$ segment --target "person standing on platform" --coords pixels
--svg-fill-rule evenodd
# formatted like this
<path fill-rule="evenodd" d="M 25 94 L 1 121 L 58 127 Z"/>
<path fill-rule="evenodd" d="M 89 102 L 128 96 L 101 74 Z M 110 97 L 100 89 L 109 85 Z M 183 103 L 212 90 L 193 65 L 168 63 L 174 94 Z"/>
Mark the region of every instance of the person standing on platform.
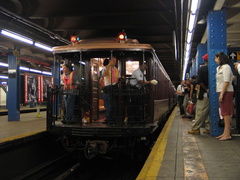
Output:
<path fill-rule="evenodd" d="M 106 69 L 106 67 L 109 63 L 109 59 L 105 59 L 103 63 L 104 67 L 101 71 L 100 74 L 100 84 L 102 88 L 103 92 L 103 96 L 104 106 L 106 110 L 106 120 L 104 121 L 108 122 L 110 119 L 110 113 L 111 105 L 109 101 L 109 96 L 106 90 L 105 81 L 104 83 L 104 78 L 103 74 Z"/>
<path fill-rule="evenodd" d="M 106 92 L 108 95 L 110 104 L 109 111 L 109 119 L 102 123 L 111 124 L 115 123 L 116 119 L 117 111 L 117 101 L 115 96 L 114 95 L 114 91 L 118 88 L 117 85 L 119 77 L 119 72 L 117 68 L 115 67 L 117 60 L 115 56 L 114 56 L 109 60 L 109 64 L 105 67 L 103 69 L 104 82 L 106 90 Z"/>
<path fill-rule="evenodd" d="M 189 116 L 188 115 L 186 111 L 187 106 L 189 101 L 190 95 L 190 80 L 188 80 L 190 79 L 186 80 L 183 86 L 184 90 L 184 95 L 183 106 L 182 104 L 184 111 L 185 114 L 181 117 L 184 118 L 192 118 Z"/>
<path fill-rule="evenodd" d="M 78 88 L 79 84 L 79 82 L 75 73 L 75 71 L 72 71 L 72 67 L 70 65 L 66 64 L 64 64 L 63 66 L 62 64 L 63 72 L 61 80 L 61 85 L 63 85 L 63 89 L 69 91 L 64 95 L 65 113 L 65 120 L 61 121 L 63 122 L 61 123 L 68 124 L 76 123 L 74 110 L 76 94 L 75 95 L 74 90 Z"/>
<path fill-rule="evenodd" d="M 178 106 L 180 110 L 180 115 L 184 115 L 185 114 L 183 106 L 184 96 L 184 87 L 183 87 L 185 82 L 186 81 L 182 80 L 180 85 L 178 85 L 177 90 L 177 96 Z"/>
<path fill-rule="evenodd" d="M 195 120 L 193 122 L 192 126 L 192 130 L 189 130 L 188 133 L 191 134 L 200 134 L 200 128 L 205 122 L 205 131 L 202 132 L 205 134 L 210 134 L 210 128 L 209 109 L 209 100 L 208 95 L 209 91 L 208 80 L 208 54 L 206 54 L 202 57 L 204 60 L 204 65 L 199 68 L 197 78 L 197 84 L 201 85 L 200 86 L 196 108 Z"/>
<path fill-rule="evenodd" d="M 218 92 L 218 98 L 220 106 L 220 112 L 224 119 L 224 133 L 217 137 L 215 137 L 221 141 L 229 140 L 232 139 L 230 131 L 230 127 L 231 117 L 234 113 L 233 95 L 234 91 L 232 84 L 233 74 L 231 68 L 228 63 L 229 63 L 229 59 L 228 59 L 227 55 L 222 52 L 218 52 L 220 53 L 215 54 L 215 62 L 219 65 L 216 70 L 216 92 Z"/>
<path fill-rule="evenodd" d="M 198 76 L 194 75 L 191 77 L 190 88 L 190 101 L 191 101 L 195 104 L 197 100 L 197 99 L 196 91 L 197 93 L 196 88 L 197 83 L 196 82 L 197 77 Z"/>

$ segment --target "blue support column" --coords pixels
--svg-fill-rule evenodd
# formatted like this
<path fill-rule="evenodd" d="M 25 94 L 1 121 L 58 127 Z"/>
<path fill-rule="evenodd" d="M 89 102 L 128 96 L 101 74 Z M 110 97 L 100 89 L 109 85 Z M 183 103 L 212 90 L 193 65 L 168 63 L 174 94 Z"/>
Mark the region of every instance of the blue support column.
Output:
<path fill-rule="evenodd" d="M 8 71 L 9 76 L 8 81 L 8 88 L 7 99 L 8 117 L 8 121 L 20 121 L 20 80 L 19 63 L 18 54 L 20 53 L 16 50 L 14 50 L 14 52 L 11 48 L 8 52 L 8 66 L 9 64 Z"/>
<path fill-rule="evenodd" d="M 189 78 L 191 78 L 193 71 L 193 63 L 191 68 L 190 66 L 189 74 Z"/>
<path fill-rule="evenodd" d="M 197 64 L 197 58 L 195 58 L 194 61 L 194 71 L 193 75 L 197 75 L 197 69 L 198 71 Z"/>
<path fill-rule="evenodd" d="M 196 59 L 197 58 L 193 59 L 192 65 L 193 63 L 192 68 L 192 76 L 195 75 L 196 75 Z"/>
<path fill-rule="evenodd" d="M 226 28 L 226 10 L 224 9 L 225 10 L 215 11 L 210 11 L 208 15 L 207 21 L 208 39 L 207 45 L 209 58 L 209 64 L 208 62 L 209 72 L 209 79 L 210 101 L 210 107 L 211 135 L 213 136 L 217 136 L 223 133 L 223 128 L 218 126 L 219 113 L 218 109 L 219 109 L 218 95 L 216 92 L 216 77 L 215 79 L 216 72 L 216 68 L 218 65 L 216 64 L 214 56 L 216 53 L 221 51 L 227 54 L 227 49 Z"/>
<path fill-rule="evenodd" d="M 52 67 L 52 75 L 54 79 L 54 85 L 60 85 L 60 63 L 55 61 L 53 66 Z M 53 103 L 53 114 L 56 115 L 57 113 L 57 109 L 55 108 L 57 108 L 55 103 Z M 57 98 L 58 103 L 60 101 L 60 97 L 58 100 Z M 56 99 L 54 100 L 55 101 L 56 101 Z"/>
<path fill-rule="evenodd" d="M 199 44 L 197 47 L 197 53 L 196 66 L 197 70 L 196 68 L 197 71 L 200 67 L 200 65 L 204 63 L 204 61 L 202 57 L 203 56 L 207 53 L 207 44 Z"/>

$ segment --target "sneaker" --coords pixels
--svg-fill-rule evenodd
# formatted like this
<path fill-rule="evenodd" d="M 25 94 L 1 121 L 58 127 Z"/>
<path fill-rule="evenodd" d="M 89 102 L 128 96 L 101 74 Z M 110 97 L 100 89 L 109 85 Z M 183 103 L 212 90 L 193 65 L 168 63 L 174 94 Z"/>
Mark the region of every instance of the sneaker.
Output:
<path fill-rule="evenodd" d="M 195 135 L 200 134 L 200 130 L 192 130 L 188 131 L 188 134 L 197 134 Z"/>
<path fill-rule="evenodd" d="M 206 134 L 210 134 L 210 130 L 204 130 L 203 133 Z"/>

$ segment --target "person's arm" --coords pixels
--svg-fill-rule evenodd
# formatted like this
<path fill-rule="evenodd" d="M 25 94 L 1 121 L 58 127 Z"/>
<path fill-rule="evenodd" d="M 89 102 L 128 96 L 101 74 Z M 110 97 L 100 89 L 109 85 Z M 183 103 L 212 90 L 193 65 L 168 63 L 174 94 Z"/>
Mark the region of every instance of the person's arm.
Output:
<path fill-rule="evenodd" d="M 150 81 L 139 80 L 138 83 L 141 84 L 150 84 L 152 82 Z"/>
<path fill-rule="evenodd" d="M 61 85 L 65 87 L 63 88 L 67 88 L 67 86 L 64 80 L 63 79 L 64 74 L 62 74 L 61 81 Z"/>
<path fill-rule="evenodd" d="M 223 99 L 224 93 L 226 92 L 230 82 L 231 82 L 231 70 L 230 66 L 225 66 L 222 71 L 223 73 L 223 82 L 224 80 L 223 84 L 222 89 L 219 96 L 219 101 L 221 102 Z"/>
<path fill-rule="evenodd" d="M 193 84 L 190 84 L 190 99 L 192 102 L 192 98 L 194 86 Z"/>
<path fill-rule="evenodd" d="M 226 91 L 229 84 L 229 82 L 224 82 L 223 85 L 222 90 L 219 96 L 219 101 L 220 103 L 223 99 L 223 96 Z"/>
<path fill-rule="evenodd" d="M 106 67 L 106 69 L 103 73 L 103 75 L 104 77 L 109 75 L 109 71 L 111 67 L 109 63 Z"/>
<path fill-rule="evenodd" d="M 208 89 L 205 85 L 205 84 L 201 82 L 200 84 L 199 82 L 200 87 L 202 87 L 202 89 L 208 93 L 209 90 Z"/>

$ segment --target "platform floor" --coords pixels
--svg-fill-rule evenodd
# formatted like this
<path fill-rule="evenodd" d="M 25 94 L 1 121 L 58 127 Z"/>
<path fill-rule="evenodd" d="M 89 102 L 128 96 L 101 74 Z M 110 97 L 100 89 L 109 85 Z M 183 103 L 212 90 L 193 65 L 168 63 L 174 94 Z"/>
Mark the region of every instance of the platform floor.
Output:
<path fill-rule="evenodd" d="M 191 130 L 192 121 L 186 118 L 181 118 L 178 108 L 176 107 L 169 118 L 162 132 L 161 133 L 137 179 L 138 180 L 151 180 L 155 179 L 160 180 L 222 180 L 240 180 L 240 137 L 236 134 L 232 134 L 233 138 L 232 140 L 224 141 L 220 141 L 210 135 L 203 134 L 202 132 L 205 128 L 201 128 L 201 135 L 194 135 L 188 134 L 188 130 Z"/>
<path fill-rule="evenodd" d="M 21 113 L 20 116 L 20 121 L 8 121 L 8 115 L 0 116 L 0 143 L 3 142 L 32 135 L 43 131 L 46 131 L 46 111 L 42 111 L 39 113 L 35 112 L 31 113 Z"/>

